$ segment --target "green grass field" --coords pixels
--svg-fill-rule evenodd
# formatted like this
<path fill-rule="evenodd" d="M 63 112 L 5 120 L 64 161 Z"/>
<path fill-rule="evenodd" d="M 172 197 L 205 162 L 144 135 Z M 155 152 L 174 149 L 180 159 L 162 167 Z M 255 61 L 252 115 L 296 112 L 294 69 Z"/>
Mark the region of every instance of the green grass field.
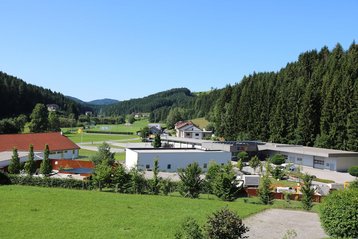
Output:
<path fill-rule="evenodd" d="M 91 156 L 95 155 L 96 153 L 96 151 L 88 150 L 84 149 L 80 149 L 79 152 L 79 158 L 77 159 L 82 160 L 86 160 L 84 161 L 90 160 Z M 125 154 L 124 152 L 122 153 L 115 153 L 115 160 L 124 161 L 125 159 Z"/>
<path fill-rule="evenodd" d="M 131 132 L 135 133 L 143 128 L 149 124 L 149 122 L 146 118 L 145 120 L 141 120 L 135 121 L 132 125 L 128 125 L 128 126 L 124 124 L 114 125 L 97 125 L 93 128 L 89 129 L 92 131 L 103 131 L 122 132 Z"/>
<path fill-rule="evenodd" d="M 137 139 L 134 141 L 130 141 L 133 142 L 140 142 L 140 138 L 138 136 L 134 135 L 122 135 L 110 134 L 106 134 L 86 133 L 80 134 L 74 133 L 76 134 L 66 134 L 66 136 L 74 142 L 76 143 L 87 142 L 99 142 L 103 141 L 120 140 Z"/>
<path fill-rule="evenodd" d="M 208 215 L 220 208 L 226 206 L 238 212 L 240 216 L 244 217 L 268 208 L 268 206 L 252 203 L 244 203 L 243 198 L 233 202 L 225 202 L 213 199 L 188 199 L 180 197 L 168 196 L 132 195 L 108 193 L 93 191 L 85 191 L 64 189 L 23 186 L 0 186 L 0 206 L 1 210 L 0 231 L 1 238 L 64 238 L 172 238 L 178 226 L 186 216 L 191 216 L 204 223 Z"/>

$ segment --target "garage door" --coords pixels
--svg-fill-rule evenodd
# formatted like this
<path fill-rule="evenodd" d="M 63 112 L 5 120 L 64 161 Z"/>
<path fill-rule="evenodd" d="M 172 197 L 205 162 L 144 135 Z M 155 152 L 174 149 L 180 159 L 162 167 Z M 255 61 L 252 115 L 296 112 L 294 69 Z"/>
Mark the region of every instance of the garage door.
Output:
<path fill-rule="evenodd" d="M 324 169 L 324 160 L 314 159 L 314 163 L 313 167 L 315 168 Z"/>

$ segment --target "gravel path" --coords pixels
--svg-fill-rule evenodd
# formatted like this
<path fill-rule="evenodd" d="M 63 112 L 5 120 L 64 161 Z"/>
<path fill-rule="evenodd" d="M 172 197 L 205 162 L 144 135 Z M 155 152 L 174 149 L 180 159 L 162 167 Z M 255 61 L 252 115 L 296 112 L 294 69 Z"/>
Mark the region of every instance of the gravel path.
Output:
<path fill-rule="evenodd" d="M 243 220 L 244 224 L 250 228 L 250 230 L 247 234 L 250 238 L 261 239 L 282 239 L 285 235 L 288 230 L 293 230 L 297 233 L 297 237 L 290 237 L 297 239 L 317 239 L 328 238 L 321 227 L 318 214 L 310 212 L 275 209 L 270 209 L 260 213 L 256 214 L 250 217 Z"/>

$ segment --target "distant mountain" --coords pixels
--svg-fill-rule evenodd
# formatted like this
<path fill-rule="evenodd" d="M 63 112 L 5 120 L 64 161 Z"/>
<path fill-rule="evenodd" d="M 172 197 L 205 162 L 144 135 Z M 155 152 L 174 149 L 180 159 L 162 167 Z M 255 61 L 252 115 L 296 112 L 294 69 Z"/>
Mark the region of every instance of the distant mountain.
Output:
<path fill-rule="evenodd" d="M 85 105 L 88 103 L 86 102 L 85 102 L 75 97 L 69 96 L 67 96 L 65 97 L 75 102 L 80 104 Z"/>
<path fill-rule="evenodd" d="M 142 98 L 132 99 L 124 101 L 120 101 L 114 104 L 105 106 L 102 107 L 101 112 L 107 115 L 114 115 L 129 114 L 135 112 L 152 112 L 160 108 L 165 108 L 167 112 L 168 112 L 171 107 L 181 107 L 187 105 L 194 100 L 195 97 L 188 88 L 176 88 L 165 91 L 153 94 Z"/>
<path fill-rule="evenodd" d="M 104 99 L 100 99 L 87 102 L 88 104 L 95 105 L 111 105 L 119 102 L 118 100 L 105 98 Z"/>

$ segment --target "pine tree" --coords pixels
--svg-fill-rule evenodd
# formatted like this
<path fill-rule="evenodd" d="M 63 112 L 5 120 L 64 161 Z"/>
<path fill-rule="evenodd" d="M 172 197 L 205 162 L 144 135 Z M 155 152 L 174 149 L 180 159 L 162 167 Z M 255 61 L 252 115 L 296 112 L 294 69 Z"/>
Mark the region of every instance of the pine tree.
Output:
<path fill-rule="evenodd" d="M 20 172 L 20 160 L 18 154 L 18 152 L 16 148 L 13 148 L 13 154 L 9 165 L 8 168 L 9 173 L 14 174 L 19 174 Z"/>
<path fill-rule="evenodd" d="M 29 175 L 33 175 L 36 171 L 36 164 L 34 160 L 34 155 L 33 146 L 31 143 L 30 148 L 27 162 L 25 164 L 24 168 L 27 174 Z"/>
<path fill-rule="evenodd" d="M 155 195 L 159 194 L 160 186 L 160 178 L 158 177 L 159 169 L 159 165 L 158 165 L 159 163 L 157 159 L 155 159 L 154 162 L 153 173 L 152 190 L 153 194 Z"/>
<path fill-rule="evenodd" d="M 40 168 L 40 173 L 44 175 L 48 175 L 52 172 L 52 168 L 49 158 L 49 152 L 50 154 L 49 146 L 46 144 L 44 152 L 44 157 L 41 163 Z"/>
<path fill-rule="evenodd" d="M 31 120 L 30 124 L 30 128 L 31 132 L 37 133 L 39 132 L 43 132 L 47 131 L 48 127 L 48 113 L 46 107 L 42 104 L 36 104 L 30 116 Z"/>
<path fill-rule="evenodd" d="M 258 190 L 258 194 L 260 201 L 264 204 L 270 204 L 272 201 L 272 195 L 270 187 L 271 187 L 271 182 L 269 176 L 269 174 L 267 173 L 261 178 L 260 183 Z"/>
<path fill-rule="evenodd" d="M 161 139 L 159 134 L 156 134 L 154 139 L 153 146 L 155 148 L 160 148 L 161 146 Z"/>
<path fill-rule="evenodd" d="M 302 200 L 301 200 L 303 208 L 308 211 L 312 208 L 313 204 L 312 203 L 314 192 L 315 191 L 311 188 L 312 184 L 312 177 L 308 174 L 304 174 L 302 178 L 303 182 L 301 188 L 302 196 Z"/>

